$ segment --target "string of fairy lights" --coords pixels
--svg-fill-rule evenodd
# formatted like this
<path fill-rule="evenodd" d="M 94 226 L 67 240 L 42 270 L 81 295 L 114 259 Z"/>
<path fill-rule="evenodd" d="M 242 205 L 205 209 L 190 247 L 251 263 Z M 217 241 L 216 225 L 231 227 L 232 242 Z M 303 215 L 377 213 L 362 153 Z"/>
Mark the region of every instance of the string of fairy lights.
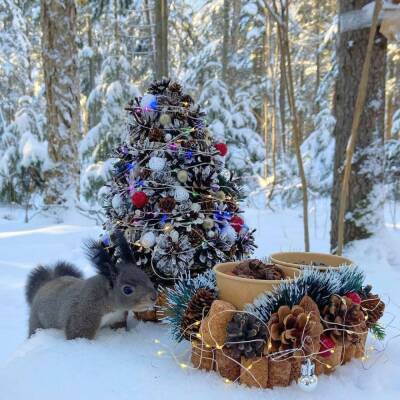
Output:
<path fill-rule="evenodd" d="M 249 374 L 259 388 L 265 387 L 251 371 L 256 365 L 264 359 L 269 359 L 274 362 L 280 362 L 294 360 L 302 361 L 308 359 L 314 362 L 322 365 L 329 370 L 338 367 L 343 361 L 345 344 L 345 336 L 342 334 L 342 342 L 335 345 L 340 345 L 341 356 L 337 363 L 333 364 L 323 361 L 326 355 L 333 355 L 337 351 L 336 348 L 325 349 L 310 353 L 306 353 L 304 344 L 307 339 L 305 333 L 313 312 L 307 313 L 307 322 L 303 329 L 301 345 L 299 347 L 270 353 L 272 346 L 270 338 L 266 344 L 266 349 L 267 353 L 253 359 L 247 360 L 250 362 L 245 364 L 240 361 L 230 356 L 228 352 L 223 352 L 225 345 L 233 342 L 218 343 L 211 328 L 213 319 L 218 317 L 222 313 L 233 312 L 226 310 L 220 311 L 211 316 L 207 321 L 207 329 L 212 341 L 217 344 L 213 347 L 202 342 L 202 335 L 198 332 L 192 333 L 193 328 L 198 327 L 206 317 L 203 309 L 202 319 L 190 325 L 182 332 L 182 336 L 189 337 L 190 349 L 194 349 L 199 358 L 198 363 L 198 367 L 192 366 L 184 360 L 187 356 L 187 350 L 181 355 L 176 354 L 175 350 L 167 346 L 163 345 L 159 339 L 155 339 L 154 343 L 163 347 L 164 350 L 157 350 L 156 356 L 164 356 L 167 352 L 171 355 L 175 363 L 182 369 L 201 369 L 204 360 L 213 364 L 218 372 L 219 368 L 214 352 L 218 350 L 222 351 L 225 357 L 240 368 L 240 376 L 234 380 L 225 378 L 224 382 L 229 384 L 237 382 L 244 373 Z M 383 353 L 386 347 L 386 344 L 381 351 L 376 344 L 366 346 L 366 339 L 368 331 L 361 332 L 355 329 L 361 327 L 362 323 L 349 326 L 345 324 L 335 322 L 327 321 L 320 317 L 322 323 L 330 325 L 334 324 L 336 330 L 348 335 L 356 335 L 360 337 L 360 342 L 364 342 L 364 352 L 361 358 L 360 358 L 364 369 L 366 369 L 365 362 L 370 359 L 373 353 Z M 250 311 L 235 310 L 235 313 L 241 313 L 251 315 L 264 325 L 268 332 L 267 338 L 271 337 L 270 327 L 256 315 Z M 254 340 L 235 341 L 234 344 L 244 344 L 254 342 Z M 385 325 L 385 329 L 393 326 L 393 322 L 396 318 L 394 314 L 392 320 Z M 330 332 L 333 328 L 325 328 L 321 336 Z M 343 305 L 347 304 L 340 295 Z M 400 338 L 400 334 L 390 339 Z M 361 303 L 361 309 L 367 310 Z M 378 303 L 372 311 L 380 306 Z M 369 317 L 365 315 L 365 321 Z"/>

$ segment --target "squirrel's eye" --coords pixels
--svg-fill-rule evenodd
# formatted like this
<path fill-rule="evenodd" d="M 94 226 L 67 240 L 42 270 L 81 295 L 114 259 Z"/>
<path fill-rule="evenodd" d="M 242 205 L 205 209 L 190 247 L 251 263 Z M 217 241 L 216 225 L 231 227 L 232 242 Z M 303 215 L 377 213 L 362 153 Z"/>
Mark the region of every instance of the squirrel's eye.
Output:
<path fill-rule="evenodd" d="M 123 293 L 126 295 L 131 295 L 133 292 L 133 288 L 131 286 L 125 285 L 127 286 L 123 286 L 122 289 Z"/>

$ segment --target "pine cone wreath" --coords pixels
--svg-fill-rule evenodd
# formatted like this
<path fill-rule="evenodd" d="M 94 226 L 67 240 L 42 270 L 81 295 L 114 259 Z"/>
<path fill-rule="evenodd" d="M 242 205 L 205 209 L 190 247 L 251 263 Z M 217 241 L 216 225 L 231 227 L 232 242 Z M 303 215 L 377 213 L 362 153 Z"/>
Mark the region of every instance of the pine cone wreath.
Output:
<path fill-rule="evenodd" d="M 355 303 L 349 298 L 345 296 L 332 295 L 329 300 L 329 302 L 324 308 L 321 313 L 323 324 L 326 329 L 325 333 L 330 335 L 337 343 L 344 344 L 356 344 L 359 340 L 360 334 L 367 331 L 367 327 L 364 314 L 360 305 Z"/>
<path fill-rule="evenodd" d="M 306 354 L 313 354 L 319 351 L 319 343 L 323 328 L 320 322 L 320 317 L 319 313 L 306 311 L 302 306 L 296 305 L 291 308 L 285 305 L 280 307 L 277 312 L 272 315 L 268 324 L 268 328 L 270 335 L 270 342 L 268 347 L 269 353 L 291 350 L 301 350 Z M 308 296 L 305 296 L 309 302 L 312 301 Z"/>
<path fill-rule="evenodd" d="M 176 202 L 174 198 L 170 197 L 164 197 L 166 198 L 162 198 L 159 202 L 159 206 L 162 211 L 170 213 L 174 208 L 176 204 Z"/>
<path fill-rule="evenodd" d="M 199 288 L 195 293 L 189 302 L 186 310 L 183 316 L 181 326 L 182 334 L 186 340 L 190 340 L 194 339 L 194 336 L 199 332 L 200 324 L 201 320 L 207 315 L 212 303 L 216 298 L 215 293 L 207 289 Z"/>
<path fill-rule="evenodd" d="M 359 293 L 361 298 L 361 308 L 367 317 L 366 324 L 369 329 L 378 322 L 383 315 L 385 307 L 385 303 L 380 299 L 378 295 L 371 294 L 372 286 L 368 285 L 362 289 Z"/>
<path fill-rule="evenodd" d="M 262 355 L 267 338 L 267 328 L 265 324 L 253 315 L 246 313 L 236 313 L 233 318 L 228 324 L 227 329 L 227 333 L 225 347 L 232 351 L 233 358 L 239 358 L 243 356 L 247 358 L 253 358 Z"/>
<path fill-rule="evenodd" d="M 242 261 L 232 272 L 236 275 L 245 278 L 253 279 L 274 280 L 279 280 L 285 278 L 285 274 L 280 268 L 273 264 L 266 264 L 261 261 L 256 259 Z"/>

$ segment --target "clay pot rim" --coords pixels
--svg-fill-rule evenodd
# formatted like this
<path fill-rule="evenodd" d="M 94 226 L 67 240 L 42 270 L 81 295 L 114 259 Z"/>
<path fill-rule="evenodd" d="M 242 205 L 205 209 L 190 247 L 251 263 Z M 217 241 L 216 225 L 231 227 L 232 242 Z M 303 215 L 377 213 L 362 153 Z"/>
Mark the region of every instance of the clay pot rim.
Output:
<path fill-rule="evenodd" d="M 278 284 L 285 281 L 293 280 L 295 278 L 287 278 L 276 280 L 271 280 L 255 279 L 245 278 L 228 274 L 219 270 L 222 267 L 228 265 L 232 265 L 232 270 L 234 266 L 239 265 L 239 262 L 228 262 L 216 264 L 213 268 L 215 274 L 227 279 L 244 283 L 248 283 L 257 285 L 274 284 Z M 294 269 L 294 268 L 287 266 L 282 266 L 286 268 Z"/>
<path fill-rule="evenodd" d="M 355 267 L 355 263 L 351 260 L 345 257 L 331 254 L 329 253 L 307 252 L 298 252 L 294 251 L 292 252 L 279 252 L 271 254 L 270 257 L 271 262 L 279 266 L 284 266 L 300 270 L 304 267 L 309 267 L 324 271 L 331 269 L 335 269 L 340 267 L 345 266 Z M 313 257 L 318 258 L 326 259 L 326 257 L 342 261 L 339 264 L 334 266 L 333 265 L 321 266 L 315 266 L 308 264 L 303 264 L 290 262 L 279 259 L 283 255 L 302 255 L 302 254 Z"/>

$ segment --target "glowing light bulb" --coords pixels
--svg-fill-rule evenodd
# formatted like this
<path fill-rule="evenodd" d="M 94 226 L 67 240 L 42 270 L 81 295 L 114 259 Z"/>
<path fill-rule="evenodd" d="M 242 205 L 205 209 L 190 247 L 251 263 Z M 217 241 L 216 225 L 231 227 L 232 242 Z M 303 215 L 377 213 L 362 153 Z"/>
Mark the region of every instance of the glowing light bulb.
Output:
<path fill-rule="evenodd" d="M 329 369 L 333 368 L 332 367 L 331 365 L 327 364 L 324 365 Z"/>
<path fill-rule="evenodd" d="M 203 336 L 199 333 L 197 333 L 196 336 L 197 338 L 201 338 Z"/>
<path fill-rule="evenodd" d="M 155 339 L 154 342 L 154 343 L 159 344 L 160 343 L 159 339 Z"/>
<path fill-rule="evenodd" d="M 182 369 L 184 369 L 188 367 L 188 365 L 184 363 L 181 363 L 179 364 Z"/>
<path fill-rule="evenodd" d="M 218 345 L 215 347 L 219 350 L 221 350 L 223 347 L 223 345 Z"/>
<path fill-rule="evenodd" d="M 161 350 L 160 350 L 159 351 L 158 350 L 156 354 L 158 355 L 156 356 L 162 356 L 165 352 Z"/>
<path fill-rule="evenodd" d="M 230 383 L 232 382 L 228 379 L 225 379 L 225 383 L 229 384 Z"/>

